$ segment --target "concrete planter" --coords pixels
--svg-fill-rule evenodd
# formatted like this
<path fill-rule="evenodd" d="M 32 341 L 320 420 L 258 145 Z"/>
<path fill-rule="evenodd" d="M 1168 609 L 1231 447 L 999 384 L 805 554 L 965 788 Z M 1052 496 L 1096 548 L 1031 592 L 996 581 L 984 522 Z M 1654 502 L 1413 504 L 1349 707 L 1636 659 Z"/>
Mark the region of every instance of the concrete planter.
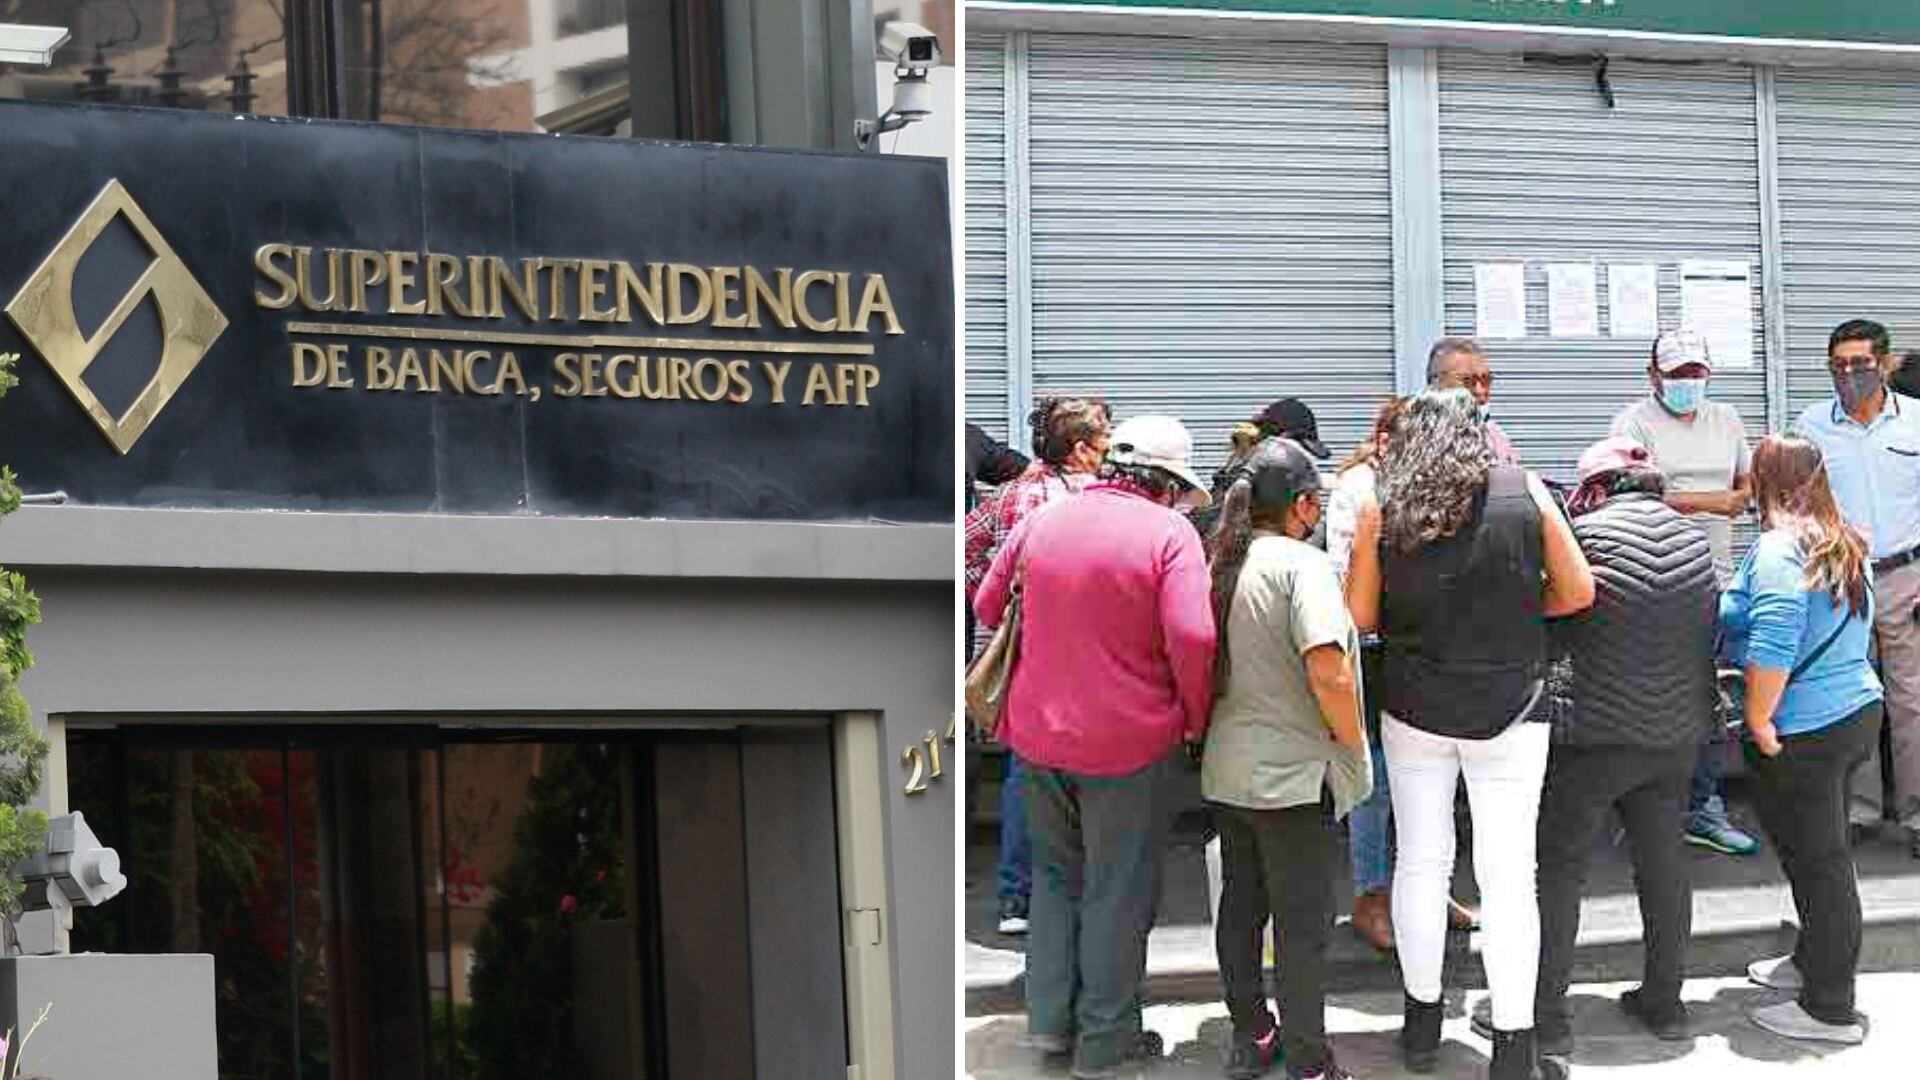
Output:
<path fill-rule="evenodd" d="M 127 1080 L 217 1080 L 213 957 L 206 955 L 80 955 L 0 958 L 0 1030 L 15 1030 L 8 1066 L 21 1056 L 19 1080 Z M 49 1003 L 52 1009 L 23 1048 L 18 1045 L 22 1036 Z"/>

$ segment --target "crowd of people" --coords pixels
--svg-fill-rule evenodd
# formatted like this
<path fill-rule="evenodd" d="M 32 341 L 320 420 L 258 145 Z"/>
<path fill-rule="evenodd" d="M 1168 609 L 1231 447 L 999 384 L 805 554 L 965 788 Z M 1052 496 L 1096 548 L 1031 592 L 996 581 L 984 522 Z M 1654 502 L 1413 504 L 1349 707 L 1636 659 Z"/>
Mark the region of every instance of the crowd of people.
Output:
<path fill-rule="evenodd" d="M 1353 929 L 1377 948 L 1397 951 L 1406 999 L 1398 1046 L 1412 1072 L 1437 1068 L 1447 928 L 1478 924 L 1491 1007 L 1474 1024 L 1490 1040 L 1492 1080 L 1565 1076 L 1575 1035 L 1566 1001 L 1589 855 L 1611 813 L 1624 823 L 1645 932 L 1645 975 L 1620 1005 L 1661 1039 L 1689 1038 L 1682 993 L 1693 905 L 1684 843 L 1744 856 L 1762 845 L 1728 820 L 1718 753 L 1717 670 L 1744 675 L 1735 728 L 1757 816 L 1792 890 L 1800 932 L 1792 955 L 1755 960 L 1748 976 L 1783 997 L 1748 1014 L 1756 1025 L 1789 1038 L 1851 1045 L 1867 1035 L 1852 998 L 1862 930 L 1852 846 L 1892 831 L 1920 858 L 1920 403 L 1882 325 L 1859 319 L 1833 330 L 1826 363 L 1835 393 L 1754 446 L 1736 409 L 1708 398 L 1713 359 L 1699 334 L 1667 331 L 1651 346 L 1647 391 L 1579 458 L 1575 486 L 1553 486 L 1531 471 L 1490 412 L 1494 379 L 1483 348 L 1453 337 L 1432 347 L 1424 392 L 1384 403 L 1369 438 L 1323 484 L 1324 447 L 1309 405 L 1287 398 L 1235 430 L 1228 462 L 1207 484 L 1194 469 L 1189 431 L 1170 416 L 1114 417 L 1099 398 L 1046 398 L 1034 409 L 1031 463 L 969 430 L 965 577 L 971 618 L 992 630 L 1017 609 L 1017 651 L 1003 701 L 979 721 L 1009 752 L 1001 812 L 1000 931 L 1027 934 L 1028 1042 L 1090 1080 L 1165 1051 L 1142 1024 L 1141 990 L 1179 772 L 1195 764 L 1223 864 L 1214 938 L 1232 1034 L 1226 1076 L 1346 1077 L 1324 1032 L 1325 957 L 1335 918 L 1329 886 L 1345 842 L 1354 882 Z M 1479 908 L 1453 899 L 1456 803 L 1463 779 Z M 1278 1010 L 1266 999 L 1262 945 L 1269 922 L 1278 938 Z M 1737 562 L 1732 522 L 1752 512 L 1761 532 Z"/>

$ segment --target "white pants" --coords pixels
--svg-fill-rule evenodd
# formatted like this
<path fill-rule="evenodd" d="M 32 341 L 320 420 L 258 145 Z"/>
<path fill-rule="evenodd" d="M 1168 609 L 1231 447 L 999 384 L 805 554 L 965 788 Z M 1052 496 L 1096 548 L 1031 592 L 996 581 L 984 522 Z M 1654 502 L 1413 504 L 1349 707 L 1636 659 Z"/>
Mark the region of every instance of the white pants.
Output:
<path fill-rule="evenodd" d="M 1460 776 L 1465 775 L 1474 834 L 1475 873 L 1481 892 L 1483 934 L 1482 957 L 1491 994 L 1494 1026 L 1501 1030 L 1532 1029 L 1540 944 L 1535 858 L 1537 817 L 1549 753 L 1550 727 L 1542 723 L 1517 723 L 1492 740 L 1465 740 L 1432 735 L 1383 716 L 1383 736 L 1397 835 L 1397 860 L 1392 893 L 1392 919 L 1406 994 L 1428 1004 L 1441 1000 L 1449 889 L 1455 859 L 1454 800 Z"/>

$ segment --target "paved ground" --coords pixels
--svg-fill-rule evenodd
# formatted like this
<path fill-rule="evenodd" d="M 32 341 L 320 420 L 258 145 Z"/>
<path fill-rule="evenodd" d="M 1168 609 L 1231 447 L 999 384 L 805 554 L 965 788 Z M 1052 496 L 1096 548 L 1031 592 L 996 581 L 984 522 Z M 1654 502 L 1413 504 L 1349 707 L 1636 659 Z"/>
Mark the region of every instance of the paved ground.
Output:
<path fill-rule="evenodd" d="M 1792 903 L 1777 861 L 1771 850 L 1751 858 L 1732 858 L 1689 847 L 1689 864 L 1695 886 L 1693 947 L 1689 953 L 1690 972 L 1702 976 L 1738 974 L 1755 951 L 1791 948 Z M 1189 823 L 1175 835 L 1168 852 L 1160 919 L 1150 943 L 1148 994 L 1157 1001 L 1206 1000 L 1217 992 L 1217 970 L 1199 832 Z M 969 1014 L 995 1014 L 1019 1009 L 1024 940 L 995 932 L 995 861 L 998 845 L 989 804 L 975 820 L 967 862 L 964 981 Z M 1920 866 L 1897 836 L 1889 835 L 1855 850 L 1868 929 L 1863 969 L 1881 971 L 1920 970 Z M 1599 981 L 1633 977 L 1640 967 L 1640 922 L 1626 849 L 1612 830 L 1598 839 L 1582 908 L 1581 948 L 1574 978 Z M 1343 926 L 1334 936 L 1330 951 L 1330 986 L 1337 991 L 1389 991 L 1399 982 L 1393 959 L 1373 953 Z M 1474 942 L 1461 936 L 1449 950 L 1462 986 L 1478 986 Z M 1350 877 L 1343 866 L 1329 883 L 1343 921 L 1351 899 Z M 1456 878 L 1457 894 L 1473 895 L 1470 845 L 1463 842 Z M 1736 782 L 1733 793 L 1737 820 L 1755 821 Z"/>
<path fill-rule="evenodd" d="M 1849 1048 L 1804 1046 L 1759 1030 L 1744 1019 L 1743 1009 L 1780 997 L 1737 979 L 1693 980 L 1685 987 L 1696 1035 L 1689 1043 L 1663 1043 L 1635 1028 L 1613 1002 L 1629 984 L 1587 984 L 1575 987 L 1577 1045 L 1574 1061 L 1575 1075 L 1607 1078 L 1684 1077 L 1691 1079 L 1761 1077 L 1823 1078 L 1828 1077 L 1891 1078 L 1920 1076 L 1919 974 L 1865 974 L 1859 984 L 1859 1007 L 1876 1025 L 1864 1046 Z M 1398 1064 L 1392 1042 L 1399 1023 L 1400 998 L 1393 993 L 1336 994 L 1328 1006 L 1328 1028 L 1340 1062 L 1362 1080 L 1388 1080 L 1409 1076 Z M 1143 1080 L 1218 1077 L 1229 1028 L 1223 1006 L 1217 1004 L 1159 1005 L 1148 1010 L 1147 1025 L 1167 1038 L 1170 1058 L 1134 1073 Z M 1021 1016 L 974 1016 L 964 1020 L 966 1067 L 968 1080 L 1021 1080 L 1062 1077 L 1065 1071 L 1048 1071 L 1033 1052 L 1016 1045 L 1025 1025 Z M 1450 994 L 1439 1078 L 1483 1078 L 1490 1046 L 1470 1032 L 1466 1013 L 1484 992 Z"/>

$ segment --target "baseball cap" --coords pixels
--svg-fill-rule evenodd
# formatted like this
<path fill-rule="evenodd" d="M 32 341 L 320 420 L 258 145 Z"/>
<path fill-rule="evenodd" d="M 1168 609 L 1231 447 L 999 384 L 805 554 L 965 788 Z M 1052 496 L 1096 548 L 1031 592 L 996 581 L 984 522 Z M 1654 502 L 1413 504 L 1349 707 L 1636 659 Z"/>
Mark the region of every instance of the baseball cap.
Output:
<path fill-rule="evenodd" d="M 1282 435 L 1298 443 L 1312 455 L 1323 460 L 1331 457 L 1329 452 L 1318 436 L 1316 417 L 1310 408 L 1299 399 L 1292 397 L 1273 402 L 1254 416 L 1253 423 L 1271 425 Z"/>
<path fill-rule="evenodd" d="M 1263 444 L 1247 463 L 1247 471 L 1251 486 L 1251 502 L 1254 507 L 1284 508 L 1300 495 L 1320 491 L 1322 484 L 1318 469 L 1303 447 L 1288 439 L 1276 439 Z"/>
<path fill-rule="evenodd" d="M 1116 426 L 1110 434 L 1108 459 L 1116 464 L 1157 467 L 1181 479 L 1192 489 L 1189 501 L 1203 506 L 1211 500 L 1204 483 L 1191 466 L 1191 438 L 1184 425 L 1172 417 L 1147 415 L 1131 418 Z"/>
<path fill-rule="evenodd" d="M 1667 374 L 1696 363 L 1712 371 L 1708 345 L 1704 337 L 1695 331 L 1683 329 L 1661 333 L 1657 338 L 1654 347 L 1654 360 L 1659 372 Z"/>
<path fill-rule="evenodd" d="M 1595 443 L 1583 452 L 1578 461 L 1578 479 L 1581 485 L 1598 476 L 1627 469 L 1634 466 L 1654 466 L 1655 462 L 1651 453 L 1643 444 L 1624 436 L 1612 436 Z"/>

